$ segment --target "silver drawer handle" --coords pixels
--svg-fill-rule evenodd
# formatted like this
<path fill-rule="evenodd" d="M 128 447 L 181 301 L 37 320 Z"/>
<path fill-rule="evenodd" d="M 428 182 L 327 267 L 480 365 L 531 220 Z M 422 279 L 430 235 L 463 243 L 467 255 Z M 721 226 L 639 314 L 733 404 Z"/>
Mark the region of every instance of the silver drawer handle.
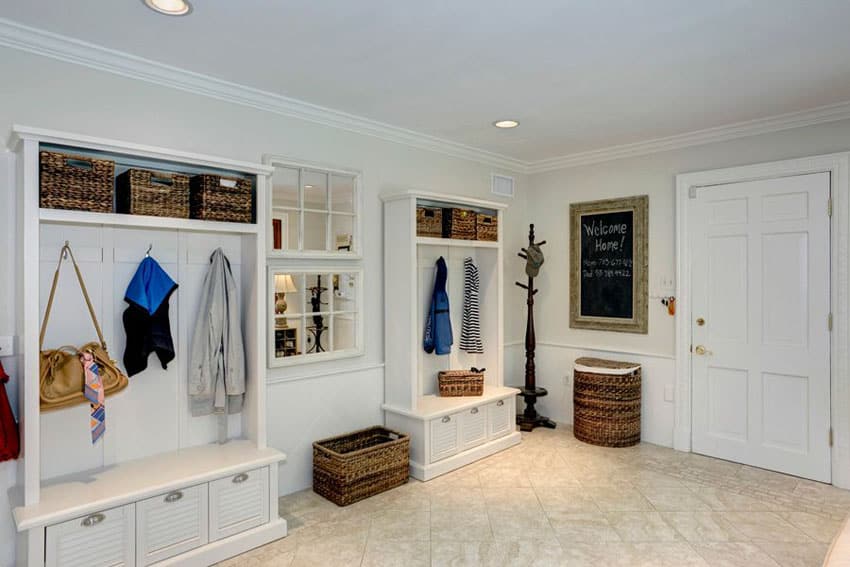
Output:
<path fill-rule="evenodd" d="M 178 501 L 182 499 L 185 494 L 181 491 L 176 491 L 167 495 L 163 500 L 167 503 L 173 503 Z"/>
<path fill-rule="evenodd" d="M 89 516 L 82 520 L 81 526 L 86 527 L 92 527 L 104 521 L 106 518 L 105 514 L 101 513 L 97 513 Z"/>
<path fill-rule="evenodd" d="M 474 415 L 478 413 L 479 411 L 479 409 L 477 408 L 472 408 L 470 412 L 470 413 Z"/>
<path fill-rule="evenodd" d="M 503 406 L 504 404 L 504 400 L 500 400 L 495 404 L 499 407 Z"/>
<path fill-rule="evenodd" d="M 237 484 L 245 482 L 249 477 L 247 473 L 241 473 L 232 478 L 232 482 Z"/>
<path fill-rule="evenodd" d="M 447 423 L 451 421 L 451 417 L 449 416 L 445 416 L 442 418 L 442 422 L 445 423 Z"/>

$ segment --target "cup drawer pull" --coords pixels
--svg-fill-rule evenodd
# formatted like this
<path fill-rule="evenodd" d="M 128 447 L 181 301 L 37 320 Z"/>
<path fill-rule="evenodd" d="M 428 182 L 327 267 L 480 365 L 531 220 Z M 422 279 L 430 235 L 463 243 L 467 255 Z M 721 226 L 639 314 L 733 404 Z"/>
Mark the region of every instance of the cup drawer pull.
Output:
<path fill-rule="evenodd" d="M 470 413 L 474 415 L 477 414 L 478 414 L 479 410 L 478 408 L 472 408 L 470 411 Z"/>
<path fill-rule="evenodd" d="M 164 501 L 167 503 L 173 503 L 178 501 L 182 499 L 185 494 L 181 491 L 175 491 L 165 496 Z"/>
<path fill-rule="evenodd" d="M 101 513 L 97 513 L 89 516 L 82 520 L 81 526 L 86 527 L 92 527 L 97 525 L 104 521 L 106 518 L 105 514 Z"/>
<path fill-rule="evenodd" d="M 232 482 L 236 484 L 239 484 L 244 482 L 248 480 L 249 476 L 247 473 L 241 473 L 232 478 Z"/>
<path fill-rule="evenodd" d="M 451 417 L 449 416 L 444 416 L 441 421 L 444 423 L 447 423 L 451 421 Z"/>
<path fill-rule="evenodd" d="M 504 400 L 500 400 L 495 404 L 499 407 L 503 406 L 504 404 Z"/>

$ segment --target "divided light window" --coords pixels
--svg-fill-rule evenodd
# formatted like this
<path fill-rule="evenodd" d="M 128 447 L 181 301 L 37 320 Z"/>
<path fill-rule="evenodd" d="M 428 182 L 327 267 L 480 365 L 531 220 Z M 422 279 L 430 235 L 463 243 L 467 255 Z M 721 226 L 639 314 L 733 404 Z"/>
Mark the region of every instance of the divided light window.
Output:
<path fill-rule="evenodd" d="M 357 173 L 312 168 L 273 162 L 275 169 L 272 179 L 270 226 L 270 255 L 289 256 L 327 256 L 344 257 L 356 256 L 360 248 L 358 231 L 359 197 L 358 177 Z"/>

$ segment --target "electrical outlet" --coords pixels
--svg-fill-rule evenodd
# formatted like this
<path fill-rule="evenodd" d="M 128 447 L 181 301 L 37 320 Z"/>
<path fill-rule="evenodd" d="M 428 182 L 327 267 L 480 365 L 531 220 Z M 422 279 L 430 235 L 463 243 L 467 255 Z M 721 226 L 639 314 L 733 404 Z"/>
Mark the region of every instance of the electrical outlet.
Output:
<path fill-rule="evenodd" d="M 14 356 L 14 336 L 0 336 L 0 357 Z"/>
<path fill-rule="evenodd" d="M 673 402 L 674 398 L 675 390 L 674 385 L 669 384 L 664 386 L 664 400 L 667 402 Z"/>

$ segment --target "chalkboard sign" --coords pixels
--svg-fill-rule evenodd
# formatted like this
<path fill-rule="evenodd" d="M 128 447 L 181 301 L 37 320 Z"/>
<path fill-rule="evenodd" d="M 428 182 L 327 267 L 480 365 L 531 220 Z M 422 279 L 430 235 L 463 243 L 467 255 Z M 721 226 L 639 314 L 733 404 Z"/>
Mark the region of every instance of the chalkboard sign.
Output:
<path fill-rule="evenodd" d="M 646 263 L 647 251 L 646 233 L 648 197 L 644 196 L 630 198 L 571 204 L 571 327 L 604 330 L 647 333 Z"/>

